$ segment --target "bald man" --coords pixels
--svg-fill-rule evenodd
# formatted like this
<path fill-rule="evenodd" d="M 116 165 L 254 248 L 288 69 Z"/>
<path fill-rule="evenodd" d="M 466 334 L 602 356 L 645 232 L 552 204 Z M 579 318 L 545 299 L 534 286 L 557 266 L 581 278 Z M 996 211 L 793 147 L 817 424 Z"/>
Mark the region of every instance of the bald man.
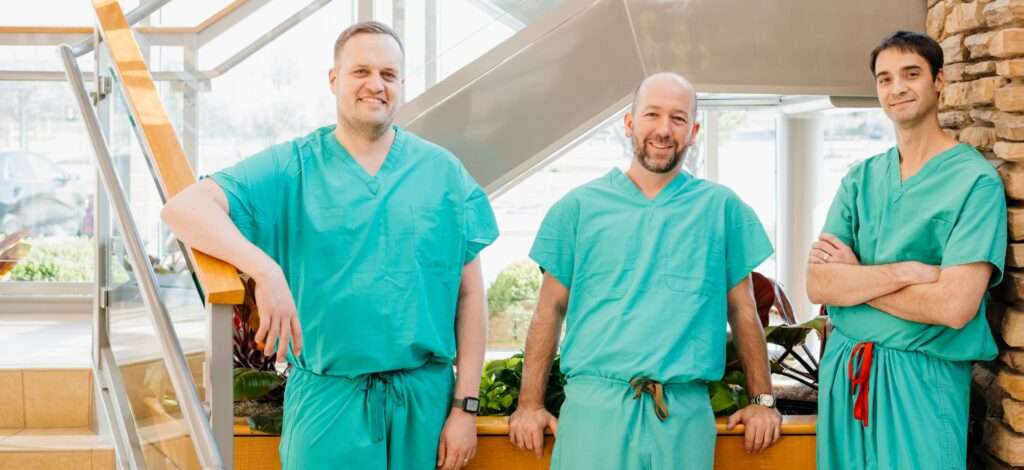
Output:
<path fill-rule="evenodd" d="M 632 140 L 634 156 L 626 173 L 617 169 L 570 192 L 553 206 L 543 221 L 530 255 L 545 272 L 536 312 L 529 328 L 519 406 L 511 418 L 511 440 L 518 447 L 541 454 L 545 427 L 557 433 L 551 469 L 712 469 L 716 431 L 706 383 L 722 378 L 725 364 L 726 320 L 731 325 L 753 403 L 729 417 L 729 427 L 744 423 L 747 451 L 761 452 L 779 438 L 781 417 L 774 407 L 765 340 L 756 310 L 749 273 L 773 253 L 768 237 L 752 209 L 727 188 L 681 171 L 681 162 L 698 134 L 695 90 L 680 75 L 665 73 L 648 77 L 638 87 L 631 110 L 625 116 L 625 133 Z M 544 389 L 564 319 L 567 327 L 560 364 L 568 380 L 559 420 L 544 408 Z"/>

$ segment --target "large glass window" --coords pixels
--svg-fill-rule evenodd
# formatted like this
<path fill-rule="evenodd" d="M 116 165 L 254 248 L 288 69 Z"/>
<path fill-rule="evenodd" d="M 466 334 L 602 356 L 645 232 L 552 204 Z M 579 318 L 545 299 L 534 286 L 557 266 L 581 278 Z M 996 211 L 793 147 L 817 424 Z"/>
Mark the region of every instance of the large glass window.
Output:
<path fill-rule="evenodd" d="M 20 248 L 9 252 L 6 257 L 19 260 L 12 271 L 0 277 L 0 281 L 44 281 L 83 282 L 92 280 L 92 219 L 95 176 L 90 145 L 66 84 L 61 82 L 0 82 L 0 240 L 10 236 L 23 237 Z"/>
<path fill-rule="evenodd" d="M 777 241 L 776 232 L 778 199 L 777 176 L 777 146 L 776 139 L 777 113 L 773 110 L 741 109 L 726 109 L 709 112 L 715 123 L 705 120 L 709 124 L 709 130 L 718 129 L 717 138 L 708 153 L 714 157 L 716 167 L 713 172 L 709 171 L 707 177 L 732 189 L 746 204 L 750 205 L 761 221 L 774 247 Z M 761 273 L 772 278 L 778 277 L 775 254 L 755 269 Z"/>
<path fill-rule="evenodd" d="M 870 157 L 884 152 L 895 145 L 895 136 L 892 125 L 882 110 L 876 108 L 859 110 L 841 109 L 826 111 L 823 117 L 825 126 L 824 145 L 825 154 L 820 173 L 821 177 L 816 188 L 814 219 L 815 231 L 823 226 L 827 213 L 842 179 L 854 165 Z"/>
<path fill-rule="evenodd" d="M 341 31 L 352 22 L 352 2 L 337 1 L 329 4 L 221 76 L 211 80 L 209 91 L 199 92 L 198 131 L 199 161 L 197 171 L 201 174 L 210 174 L 270 146 L 311 132 L 318 127 L 335 123 L 335 98 L 331 93 L 328 80 L 328 71 L 333 65 L 332 54 L 334 42 Z M 245 29 L 237 31 L 233 29 L 200 51 L 200 62 L 203 67 L 214 67 L 281 21 L 284 16 L 264 15 L 261 10 L 244 21 Z M 277 9 L 285 8 L 284 14 L 291 14 L 299 5 L 277 5 Z"/>

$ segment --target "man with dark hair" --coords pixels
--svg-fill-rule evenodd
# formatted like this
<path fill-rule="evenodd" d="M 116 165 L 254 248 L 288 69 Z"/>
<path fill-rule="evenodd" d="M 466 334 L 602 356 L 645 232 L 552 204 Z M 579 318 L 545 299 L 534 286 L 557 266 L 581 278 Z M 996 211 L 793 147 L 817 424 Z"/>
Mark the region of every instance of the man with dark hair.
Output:
<path fill-rule="evenodd" d="M 882 51 L 893 49 L 903 52 L 914 53 L 924 59 L 933 79 L 937 77 L 942 69 L 944 60 L 943 51 L 940 45 L 930 37 L 919 33 L 904 31 L 898 31 L 886 37 L 871 53 L 869 65 L 872 76 L 877 78 L 877 58 Z"/>
<path fill-rule="evenodd" d="M 328 77 L 337 108 L 337 124 L 270 148 L 193 185 L 168 202 L 161 216 L 185 243 L 237 266 L 255 279 L 260 322 L 257 340 L 266 343 L 266 352 L 292 364 L 286 390 L 281 455 L 284 469 L 352 468 L 387 469 L 461 468 L 474 456 L 476 442 L 475 414 L 486 338 L 486 305 L 478 253 L 497 238 L 497 228 L 487 196 L 453 154 L 392 124 L 402 97 L 404 51 L 397 35 L 384 24 L 358 23 L 339 35 Z"/>
<path fill-rule="evenodd" d="M 633 158 L 626 173 L 617 169 L 570 192 L 549 209 L 529 255 L 545 270 L 536 312 L 529 328 L 518 407 L 510 419 L 510 438 L 519 448 L 542 453 L 545 427 L 557 432 L 551 469 L 577 470 L 712 469 L 716 431 L 706 383 L 723 377 L 725 362 L 726 322 L 730 324 L 753 403 L 730 416 L 728 428 L 744 423 L 746 451 L 760 453 L 779 438 L 781 418 L 774 406 L 764 334 L 756 310 L 749 273 L 773 253 L 769 240 L 754 211 L 726 187 L 693 177 L 680 167 L 699 130 L 694 113 L 697 96 L 691 84 L 675 73 L 659 73 L 646 78 L 638 89 L 632 109 L 625 116 L 625 130 L 633 145 Z M 563 321 L 567 324 L 560 365 L 568 380 L 559 420 L 544 408 L 544 390 Z"/>
<path fill-rule="evenodd" d="M 963 469 L 966 465 L 966 438 L 972 361 L 994 359 L 998 352 L 985 317 L 988 289 L 1001 281 L 1006 245 L 1006 206 L 1003 186 L 997 172 L 974 148 L 958 143 L 941 129 L 937 116 L 938 97 L 944 85 L 941 48 L 931 39 L 918 33 L 896 32 L 873 51 L 871 67 L 880 104 L 895 126 L 898 146 L 855 165 L 843 179 L 828 215 L 820 240 L 813 244 L 809 258 L 807 289 L 812 302 L 826 304 L 835 327 L 821 362 L 817 456 L 819 470 L 877 469 Z"/>

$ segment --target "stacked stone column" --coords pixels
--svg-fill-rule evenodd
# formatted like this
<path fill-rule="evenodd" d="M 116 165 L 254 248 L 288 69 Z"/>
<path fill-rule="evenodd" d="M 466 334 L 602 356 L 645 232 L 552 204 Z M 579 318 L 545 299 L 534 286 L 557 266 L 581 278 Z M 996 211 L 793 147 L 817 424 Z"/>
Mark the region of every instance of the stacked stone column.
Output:
<path fill-rule="evenodd" d="M 994 293 L 989 318 L 1001 352 L 998 360 L 975 367 L 970 454 L 977 464 L 992 469 L 1024 468 L 1024 0 L 925 0 L 927 4 L 927 33 L 941 43 L 944 52 L 946 87 L 940 100 L 940 124 L 961 141 L 977 147 L 998 167 L 1006 188 L 1009 209 L 1008 218 L 1010 245 L 1007 255 L 1005 281 Z"/>

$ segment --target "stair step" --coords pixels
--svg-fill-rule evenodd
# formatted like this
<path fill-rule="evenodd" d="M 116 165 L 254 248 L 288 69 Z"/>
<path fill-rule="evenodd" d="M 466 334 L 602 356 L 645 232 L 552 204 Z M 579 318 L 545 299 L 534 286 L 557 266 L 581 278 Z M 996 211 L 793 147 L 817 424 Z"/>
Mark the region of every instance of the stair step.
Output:
<path fill-rule="evenodd" d="M 0 402 L 0 427 L 22 429 L 73 428 L 96 428 L 93 419 L 93 394 L 92 373 L 90 369 L 0 369 L 0 396 L 5 397 Z"/>
<path fill-rule="evenodd" d="M 88 428 L 57 428 L 35 429 L 0 428 L 0 469 L 32 470 L 36 469 L 111 470 L 115 469 L 115 459 L 112 445 L 105 439 Z"/>

